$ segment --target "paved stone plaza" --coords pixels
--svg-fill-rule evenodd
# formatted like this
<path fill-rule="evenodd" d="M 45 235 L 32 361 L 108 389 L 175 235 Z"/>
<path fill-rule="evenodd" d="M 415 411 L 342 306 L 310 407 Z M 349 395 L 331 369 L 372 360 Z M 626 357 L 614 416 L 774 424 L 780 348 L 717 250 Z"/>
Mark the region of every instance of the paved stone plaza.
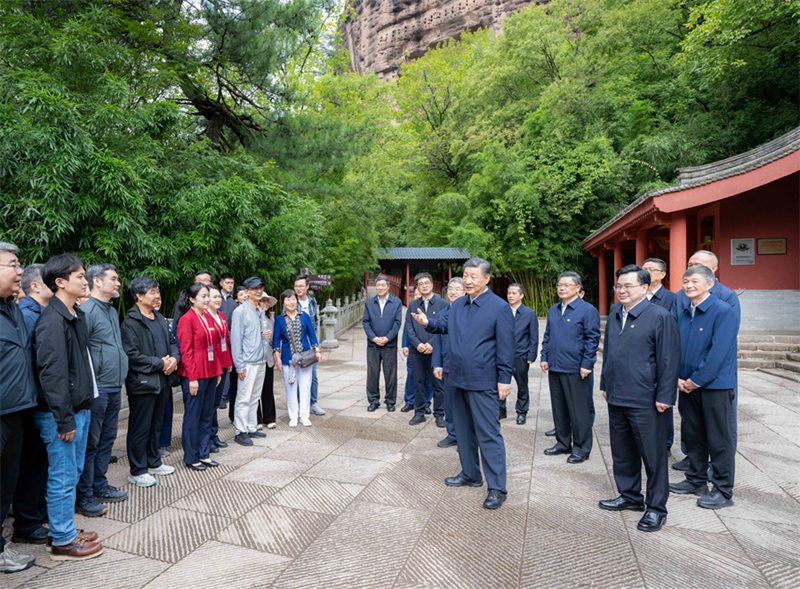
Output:
<path fill-rule="evenodd" d="M 526 426 L 517 426 L 512 418 L 503 422 L 509 469 L 509 498 L 501 510 L 490 512 L 480 507 L 487 489 L 445 488 L 442 478 L 459 472 L 456 450 L 435 447 L 444 432 L 429 421 L 423 426 L 407 426 L 409 414 L 365 411 L 365 339 L 360 329 L 348 332 L 320 367 L 320 400 L 328 415 L 312 418 L 313 427 L 290 430 L 283 410 L 277 429 L 248 449 L 234 444 L 215 456 L 223 465 L 199 474 L 182 467 L 180 444 L 181 403 L 177 404 L 172 455 L 166 461 L 179 467 L 175 475 L 159 479 L 159 486 L 141 490 L 126 483 L 127 459 L 111 466 L 110 481 L 130 491 L 129 501 L 111 506 L 106 518 L 77 518 L 80 526 L 98 531 L 107 550 L 100 558 L 80 563 L 53 563 L 42 547 L 19 546 L 37 556 L 37 565 L 25 572 L 0 577 L 0 588 L 154 588 L 341 587 L 459 587 L 476 589 L 530 587 L 798 588 L 800 579 L 800 384 L 756 372 L 740 372 L 739 439 L 734 507 L 714 512 L 695 507 L 695 498 L 671 495 L 667 525 L 652 535 L 635 529 L 640 513 L 599 511 L 596 501 L 614 496 L 605 406 L 598 401 L 594 452 L 586 464 L 568 465 L 563 456 L 547 457 L 541 453 L 550 442 L 543 432 L 553 426 L 546 383 L 536 365 L 531 370 L 532 409 Z M 231 443 L 234 431 L 226 418 L 221 417 L 221 437 Z M 126 422 L 122 421 L 115 455 L 123 456 Z M 282 386 L 276 382 L 278 408 L 285 407 Z M 671 471 L 672 481 L 682 480 L 679 472 Z"/>

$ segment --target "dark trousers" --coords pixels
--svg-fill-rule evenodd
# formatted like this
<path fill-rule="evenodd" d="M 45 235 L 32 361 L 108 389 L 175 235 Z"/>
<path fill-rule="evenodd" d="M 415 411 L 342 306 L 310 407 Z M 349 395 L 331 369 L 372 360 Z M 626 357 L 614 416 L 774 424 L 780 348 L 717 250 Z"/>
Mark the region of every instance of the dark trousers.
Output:
<path fill-rule="evenodd" d="M 211 439 L 212 441 L 217 439 L 219 428 L 217 410 L 221 404 L 223 399 L 223 393 L 228 391 L 230 382 L 235 375 L 232 371 L 228 373 L 227 369 L 223 369 L 220 382 L 216 387 L 214 401 L 214 408 L 212 420 Z"/>
<path fill-rule="evenodd" d="M 267 365 L 265 369 L 265 375 L 261 391 L 260 402 L 257 409 L 257 423 L 265 424 L 276 423 L 276 408 L 274 396 L 274 368 Z"/>
<path fill-rule="evenodd" d="M 22 411 L 0 416 L 0 526 L 8 513 L 14 495 L 18 480 L 23 443 L 23 422 Z M 5 541 L 0 533 L 0 552 L 4 551 Z"/>
<path fill-rule="evenodd" d="M 445 424 L 447 435 L 453 439 L 457 439 L 453 415 L 453 397 L 454 393 L 452 385 L 449 384 L 447 372 L 444 372 L 443 387 L 444 385 L 444 398 Z"/>
<path fill-rule="evenodd" d="M 21 535 L 29 535 L 36 531 L 47 519 L 47 510 L 46 493 L 48 474 L 48 465 L 47 448 L 42 440 L 33 418 L 36 409 L 32 408 L 22 412 L 23 425 L 22 440 L 22 454 L 16 490 L 13 500 L 14 510 L 14 530 Z"/>
<path fill-rule="evenodd" d="M 735 465 L 735 446 L 732 428 L 732 417 L 735 395 L 733 389 L 721 390 L 697 389 L 690 394 L 681 392 L 679 398 L 680 411 L 682 416 L 681 435 L 687 446 L 689 465 L 686 475 L 688 481 L 698 486 L 706 484 L 708 480 L 708 464 L 711 464 L 711 482 L 726 498 L 730 498 L 733 492 Z"/>
<path fill-rule="evenodd" d="M 589 376 L 582 380 L 578 373 L 563 373 L 550 370 L 548 376 L 552 410 L 556 433 L 557 445 L 565 449 L 571 449 L 573 454 L 583 457 L 591 453 L 593 442 L 592 429 L 593 419 L 591 410 L 592 406 L 592 381 Z"/>
<path fill-rule="evenodd" d="M 130 467 L 130 474 L 134 476 L 147 473 L 149 468 L 156 468 L 162 465 L 162 461 L 158 451 L 160 435 L 164 413 L 164 405 L 172 393 L 171 387 L 164 381 L 161 391 L 157 394 L 128 395 L 129 409 L 128 431 L 126 441 L 126 446 Z"/>
<path fill-rule="evenodd" d="M 666 505 L 668 494 L 668 455 L 666 447 L 666 414 L 658 412 L 655 408 L 638 408 L 624 407 L 608 404 L 610 441 L 612 456 L 614 478 L 619 494 L 629 501 L 640 504 L 643 500 L 641 489 L 641 472 L 643 463 L 647 477 L 646 496 L 644 500 L 647 510 L 660 514 L 667 514 Z"/>
<path fill-rule="evenodd" d="M 470 391 L 456 387 L 452 388 L 453 419 L 458 442 L 457 446 L 463 477 L 473 481 L 481 481 L 481 463 L 489 490 L 495 490 L 506 492 L 506 461 L 504 441 L 500 430 L 499 413 L 499 398 L 496 390 Z"/>
<path fill-rule="evenodd" d="M 172 440 L 173 408 L 173 397 L 171 387 L 170 388 L 170 393 L 165 400 L 163 410 L 161 431 L 159 437 L 158 444 L 159 448 L 166 448 L 170 447 Z"/>
<path fill-rule="evenodd" d="M 236 396 L 237 396 L 238 386 L 239 379 L 237 374 L 233 374 L 229 380 L 228 395 L 228 416 L 231 423 L 235 422 L 234 421 L 234 412 Z M 235 366 L 233 369 L 235 373 L 236 371 Z"/>
<path fill-rule="evenodd" d="M 415 414 L 424 414 L 426 403 L 426 380 L 431 382 L 433 393 L 433 412 L 435 416 L 440 416 L 444 415 L 443 399 L 444 395 L 444 391 L 442 381 L 433 377 L 432 372 L 432 354 L 421 354 L 411 349 L 410 354 L 414 375 L 415 393 L 414 404 Z"/>
<path fill-rule="evenodd" d="M 99 387 L 99 397 L 94 399 L 91 411 L 91 417 L 83 471 L 77 487 L 77 495 L 78 501 L 92 497 L 105 490 L 108 486 L 106 475 L 110 461 L 113 445 L 116 439 L 119 413 L 121 405 L 121 387 Z"/>
<path fill-rule="evenodd" d="M 385 402 L 388 407 L 396 405 L 397 389 L 397 347 L 367 346 L 367 381 L 366 386 L 368 403 L 380 404 L 380 396 L 379 379 L 382 365 L 383 369 L 385 390 Z"/>
<path fill-rule="evenodd" d="M 216 377 L 198 380 L 198 391 L 196 395 L 189 394 L 189 382 L 186 378 L 182 379 L 183 398 L 185 407 L 182 431 L 182 443 L 184 450 L 184 463 L 188 465 L 209 457 L 212 421 L 215 410 L 214 403 L 216 392 Z"/>
<path fill-rule="evenodd" d="M 404 402 L 413 407 L 415 403 L 415 384 L 411 355 L 409 351 L 409 355 L 406 359 L 406 363 L 407 373 L 404 390 Z M 433 377 L 426 378 L 426 405 L 429 406 L 432 400 L 433 391 L 431 381 Z"/>
<path fill-rule="evenodd" d="M 514 359 L 514 370 L 513 375 L 517 385 L 516 414 L 527 415 L 529 408 L 529 369 L 530 365 L 525 357 L 518 357 Z M 501 410 L 506 410 L 507 406 L 507 402 L 504 398 L 500 403 Z"/>

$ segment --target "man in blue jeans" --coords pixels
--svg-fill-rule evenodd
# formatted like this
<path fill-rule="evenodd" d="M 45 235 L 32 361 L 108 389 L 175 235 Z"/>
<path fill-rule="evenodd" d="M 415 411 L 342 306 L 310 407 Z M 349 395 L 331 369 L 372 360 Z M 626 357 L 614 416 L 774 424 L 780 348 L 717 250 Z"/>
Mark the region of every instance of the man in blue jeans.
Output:
<path fill-rule="evenodd" d="M 36 325 L 34 340 L 35 357 L 38 370 L 38 409 L 33 419 L 47 448 L 48 456 L 47 510 L 50 536 L 52 540 L 51 560 L 82 560 L 98 556 L 104 551 L 95 532 L 77 531 L 74 522 L 76 489 L 84 464 L 84 458 L 89 431 L 90 409 L 98 393 L 88 348 L 89 344 L 83 313 L 76 305 L 78 299 L 86 295 L 87 285 L 82 260 L 71 254 L 60 254 L 48 260 L 42 272 L 44 282 L 55 294 Z"/>
<path fill-rule="evenodd" d="M 81 307 L 85 317 L 92 366 L 99 393 L 92 406 L 84 469 L 77 490 L 77 512 L 89 517 L 98 517 L 107 512 L 106 502 L 118 502 L 127 499 L 127 493 L 109 484 L 106 475 L 117 433 L 118 417 L 121 405 L 121 387 L 128 373 L 128 358 L 123 349 L 119 319 L 112 302 L 119 298 L 120 281 L 115 267 L 109 263 L 89 266 L 85 275 L 91 289 L 91 296 Z"/>

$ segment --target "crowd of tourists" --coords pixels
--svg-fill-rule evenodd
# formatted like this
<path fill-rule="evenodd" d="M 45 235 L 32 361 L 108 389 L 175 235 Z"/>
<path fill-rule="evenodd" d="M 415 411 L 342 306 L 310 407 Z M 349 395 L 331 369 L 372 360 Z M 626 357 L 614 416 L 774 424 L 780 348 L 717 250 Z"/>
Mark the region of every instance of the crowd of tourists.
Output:
<path fill-rule="evenodd" d="M 108 504 L 128 500 L 128 492 L 111 484 L 107 476 L 117 435 L 123 387 L 129 401 L 126 451 L 129 468 L 128 483 L 150 488 L 177 469 L 162 460 L 171 453 L 174 387 L 181 386 L 184 409 L 180 439 L 185 467 L 198 473 L 221 464 L 212 455 L 229 446 L 219 436 L 218 411 L 229 405 L 229 416 L 236 431 L 234 443 L 253 447 L 253 438 L 266 438 L 265 430 L 277 427 L 273 390 L 274 368 L 283 372 L 290 427 L 311 426 L 310 414 L 324 415 L 316 399 L 319 313 L 306 276 L 299 276 L 280 296 L 282 311 L 276 318 L 271 310 L 279 301 L 265 292 L 263 279 L 251 276 L 235 289 L 233 275 L 223 274 L 215 285 L 210 272 L 201 269 L 176 302 L 171 324 L 160 311 L 162 304 L 159 282 L 149 276 L 135 277 L 128 285 L 134 304 L 119 322 L 120 278 L 113 264 L 85 265 L 73 254 L 55 255 L 44 264 L 21 265 L 17 246 L 0 241 L 0 412 L 2 419 L 0 521 L 4 521 L 13 504 L 13 542 L 17 544 L 46 544 L 52 561 L 81 560 L 97 557 L 104 551 L 97 532 L 75 528 L 75 513 L 98 518 L 108 513 Z M 17 572 L 31 567 L 35 557 L 18 551 L 0 538 L 0 572 Z"/>
<path fill-rule="evenodd" d="M 146 489 L 177 470 L 163 460 L 172 450 L 173 388 L 180 386 L 184 406 L 180 440 L 185 468 L 199 472 L 220 466 L 216 456 L 229 445 L 219 437 L 218 411 L 226 409 L 236 432 L 232 442 L 248 447 L 276 426 L 274 370 L 282 372 L 289 428 L 312 426 L 310 416 L 326 413 L 318 404 L 319 307 L 302 275 L 276 299 L 265 292 L 263 279 L 251 276 L 236 288 L 233 275 L 223 273 L 215 285 L 210 271 L 201 270 L 181 293 L 169 322 L 163 314 L 159 283 L 150 276 L 135 277 L 128 285 L 134 304 L 119 322 L 120 277 L 112 264 L 84 266 L 73 254 L 56 255 L 43 264 L 21 265 L 17 246 L 0 241 L 0 363 L 2 456 L 0 522 L 13 510 L 12 543 L 47 544 L 52 560 L 84 560 L 104 552 L 97 532 L 75 528 L 75 513 L 97 518 L 107 513 L 109 503 L 127 501 L 129 493 L 110 484 L 107 475 L 117 434 L 123 387 L 128 399 L 127 457 L 130 483 Z M 461 471 L 443 481 L 449 486 L 488 487 L 484 508 L 499 509 L 506 499 L 506 454 L 500 424 L 506 417 L 512 378 L 517 383 L 516 424 L 525 425 L 530 403 L 527 375 L 537 356 L 548 379 L 553 413 L 555 444 L 544 451 L 547 456 L 566 454 L 568 463 L 578 465 L 588 460 L 592 449 L 594 370 L 600 338 L 600 314 L 584 299 L 580 274 L 565 271 L 557 279 L 558 302 L 549 309 L 540 355 L 538 317 L 523 302 L 526 293 L 522 284 L 510 284 L 505 301 L 490 291 L 491 264 L 476 257 L 465 262 L 463 276 L 448 282 L 445 299 L 435 294 L 431 274 L 417 274 L 413 299 L 403 320 L 403 303 L 390 292 L 389 278 L 380 274 L 375 282 L 376 295 L 365 301 L 363 325 L 367 338 L 367 412 L 380 408 L 380 371 L 384 373 L 386 411 L 396 411 L 398 342 L 408 368 L 402 412 L 413 413 L 408 424 L 415 427 L 431 417 L 446 433 L 437 446 L 457 448 Z M 736 340 L 740 315 L 736 295 L 715 279 L 716 256 L 702 250 L 690 258 L 681 293 L 671 293 L 662 285 L 667 264 L 655 258 L 616 271 L 617 303 L 611 308 L 606 325 L 600 390 L 608 405 L 613 470 L 619 497 L 598 502 L 601 509 L 645 511 L 638 529 L 653 532 L 664 525 L 668 492 L 698 495 L 697 505 L 713 509 L 732 505 L 736 432 Z M 684 459 L 672 466 L 686 471 L 685 481 L 668 484 L 668 458 L 674 435 L 672 409 L 678 398 Z M 31 567 L 35 559 L 0 539 L 0 572 L 17 572 Z M 642 495 L 641 466 L 647 473 L 646 495 Z"/>

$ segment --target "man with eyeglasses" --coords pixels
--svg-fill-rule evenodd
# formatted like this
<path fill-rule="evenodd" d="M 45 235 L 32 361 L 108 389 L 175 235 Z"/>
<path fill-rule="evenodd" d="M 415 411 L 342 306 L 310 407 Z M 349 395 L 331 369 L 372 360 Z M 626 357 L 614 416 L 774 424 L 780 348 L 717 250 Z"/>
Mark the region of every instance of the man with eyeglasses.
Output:
<path fill-rule="evenodd" d="M 582 285 L 581 276 L 575 272 L 564 272 L 557 278 L 557 292 L 561 302 L 549 308 L 541 352 L 541 370 L 547 374 L 556 433 L 556 444 L 544 450 L 544 454 L 550 456 L 568 454 L 567 463 L 578 464 L 588 460 L 592 447 L 592 381 L 591 376 L 596 359 L 600 335 L 600 318 L 597 309 L 579 296 Z"/>
<path fill-rule="evenodd" d="M 647 300 L 646 295 L 650 281 L 649 272 L 638 265 L 629 265 L 617 270 L 615 289 L 619 302 L 611 308 L 606 325 L 600 388 L 608 405 L 610 439 L 614 478 L 620 496 L 598 502 L 601 509 L 616 511 L 646 511 L 636 527 L 641 531 L 653 532 L 662 528 L 667 516 L 666 503 L 669 494 L 667 436 L 667 410 L 675 404 L 680 358 L 680 338 L 675 318 L 666 309 Z M 641 473 L 643 463 L 647 477 L 646 497 L 641 494 Z"/>
<path fill-rule="evenodd" d="M 659 258 L 648 258 L 643 262 L 642 267 L 647 270 L 650 276 L 650 284 L 646 296 L 648 300 L 663 307 L 668 311 L 672 312 L 676 299 L 676 295 L 663 286 L 663 281 L 666 276 L 667 266 L 666 262 Z"/>

